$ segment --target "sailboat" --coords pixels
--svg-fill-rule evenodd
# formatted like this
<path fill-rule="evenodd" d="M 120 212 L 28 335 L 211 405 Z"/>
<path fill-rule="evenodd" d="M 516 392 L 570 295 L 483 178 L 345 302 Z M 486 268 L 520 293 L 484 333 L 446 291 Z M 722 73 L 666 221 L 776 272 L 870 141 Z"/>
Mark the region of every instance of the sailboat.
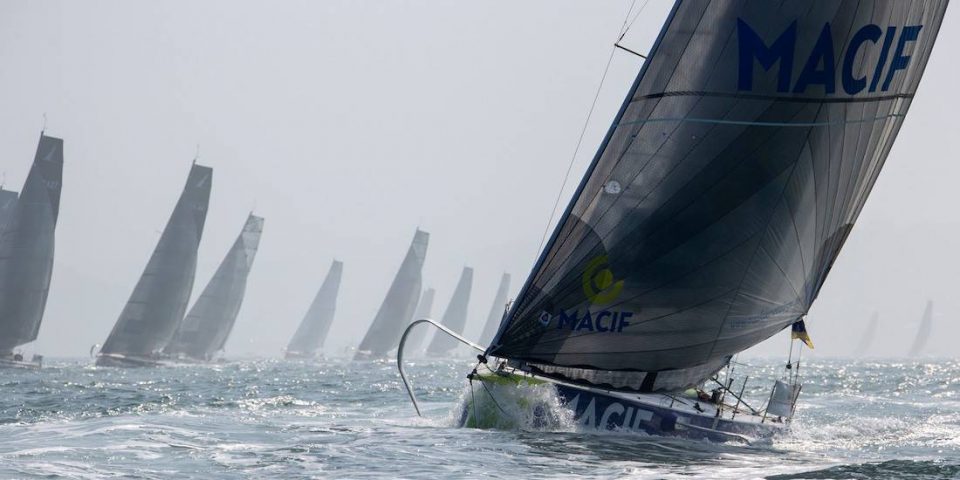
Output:
<path fill-rule="evenodd" d="M 96 365 L 125 367 L 152 366 L 163 364 L 162 350 L 172 338 L 185 313 L 194 281 L 198 248 L 205 222 L 212 182 L 212 168 L 194 163 L 191 168 L 185 186 L 169 220 L 145 269 L 111 332 L 97 355 Z"/>
<path fill-rule="evenodd" d="M 322 348 L 334 318 L 338 293 L 342 275 L 343 265 L 342 261 L 334 260 L 319 290 L 313 300 L 285 351 L 285 359 L 309 359 L 315 357 L 318 350 Z"/>
<path fill-rule="evenodd" d="M 457 333 L 462 334 L 467 321 L 469 301 L 472 287 L 473 269 L 469 267 L 464 267 L 452 297 L 442 317 L 442 324 L 449 329 Z M 426 350 L 428 356 L 437 357 L 449 355 L 458 345 L 457 341 L 449 336 L 435 335 Z"/>
<path fill-rule="evenodd" d="M 879 312 L 874 312 L 863 334 L 859 343 L 854 351 L 854 357 L 863 357 L 872 345 L 875 338 L 879 322 Z"/>
<path fill-rule="evenodd" d="M 490 310 L 480 338 L 480 344 L 489 344 L 492 340 L 506 312 L 507 299 L 509 292 L 511 277 L 509 273 L 503 273 L 496 294 L 495 298 Z"/>
<path fill-rule="evenodd" d="M 432 308 L 435 295 L 435 289 L 431 288 L 425 288 L 421 296 L 414 314 L 413 319 L 422 318 L 428 318 L 432 316 Z M 407 349 L 415 355 L 423 353 L 426 347 L 425 342 L 429 330 L 425 328 L 421 328 L 413 331 L 407 342 Z"/>
<path fill-rule="evenodd" d="M 429 233 L 417 229 L 412 242 L 402 263 L 369 329 L 361 342 L 355 355 L 356 360 L 385 358 L 394 347 L 404 328 L 413 316 L 422 287 L 422 269 L 426 256 L 429 239 Z"/>
<path fill-rule="evenodd" d="M 932 331 L 933 311 L 933 304 L 932 300 L 928 300 L 916 335 L 908 354 L 909 357 L 916 357 L 921 355 L 928 341 Z"/>
<path fill-rule="evenodd" d="M 34 160 L 20 194 L 5 190 L 0 191 L 0 288 L 0 367 L 40 368 L 43 356 L 35 355 L 29 360 L 24 360 L 22 353 L 15 351 L 20 346 L 36 340 L 43 317 L 52 276 L 55 241 L 55 230 L 58 217 L 62 182 L 63 158 L 63 140 L 41 133 Z"/>
<path fill-rule="evenodd" d="M 461 426 L 497 426 L 510 393 L 547 386 L 583 428 L 631 430 L 687 437 L 746 441 L 783 431 L 791 420 L 801 388 L 799 361 L 792 358 L 763 405 L 743 397 L 745 377 L 732 386 L 731 357 L 789 327 L 793 337 L 809 341 L 804 321 L 870 193 L 912 101 L 942 21 L 947 1 L 876 0 L 872 1 L 717 2 L 677 0 L 595 156 L 492 342 L 484 347 L 462 339 L 481 352 L 460 417 Z M 532 419 L 549 409 L 533 400 L 516 404 Z M 397 363 L 415 406 L 417 400 L 404 374 L 401 351 Z"/>
<path fill-rule="evenodd" d="M 223 349 L 236 321 L 245 294 L 247 279 L 253 263 L 263 231 L 264 219 L 250 213 L 240 233 L 210 281 L 179 326 L 173 338 L 164 349 L 165 354 L 178 360 L 208 362 Z"/>

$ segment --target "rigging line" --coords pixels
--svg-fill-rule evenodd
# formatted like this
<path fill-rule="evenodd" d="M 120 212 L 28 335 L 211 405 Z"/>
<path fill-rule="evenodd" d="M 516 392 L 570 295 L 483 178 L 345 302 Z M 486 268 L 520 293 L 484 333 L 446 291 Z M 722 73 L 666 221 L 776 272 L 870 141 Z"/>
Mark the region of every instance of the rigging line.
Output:
<path fill-rule="evenodd" d="M 562 197 L 563 191 L 568 181 L 573 166 L 578 155 L 597 104 L 604 84 L 617 49 L 616 45 L 611 50 L 598 86 L 591 105 L 581 131 L 573 153 L 568 164 L 564 177 L 551 210 L 551 214 L 545 227 L 537 251 L 538 255 L 542 250 L 544 245 L 552 223 L 556 215 L 556 211 Z M 629 18 L 630 11 L 627 11 L 627 18 Z M 622 31 L 620 39 L 626 31 Z"/>
<path fill-rule="evenodd" d="M 628 22 L 636 4 L 637 0 L 632 0 L 630 7 L 624 18 L 623 23 L 620 29 L 618 38 L 621 40 L 626 33 L 629 27 Z"/>
<path fill-rule="evenodd" d="M 620 39 L 621 41 L 632 27 L 639 17 L 643 11 L 649 3 L 649 0 L 645 0 L 645 2 L 641 6 L 634 17 L 622 32 Z"/>

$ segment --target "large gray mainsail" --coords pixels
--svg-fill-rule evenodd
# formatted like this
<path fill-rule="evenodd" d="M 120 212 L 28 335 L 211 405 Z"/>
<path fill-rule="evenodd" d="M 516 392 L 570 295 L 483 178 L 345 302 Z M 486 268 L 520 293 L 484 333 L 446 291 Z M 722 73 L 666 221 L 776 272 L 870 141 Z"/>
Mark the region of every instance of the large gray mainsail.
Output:
<path fill-rule="evenodd" d="M 732 355 L 758 343 L 806 316 L 873 186 L 909 108 L 938 33 L 947 2 L 910 0 L 836 1 L 731 1 L 678 0 L 599 150 L 487 354 L 509 359 L 529 370 L 572 381 L 641 391 L 674 390 L 703 381 L 728 362 Z"/>
<path fill-rule="evenodd" d="M 335 315 L 337 297 L 342 276 L 343 265 L 342 261 L 334 260 L 330 267 L 321 287 L 316 294 L 294 335 L 287 346 L 285 355 L 289 358 L 310 358 L 315 356 L 317 351 L 322 348 L 331 326 Z"/>
<path fill-rule="evenodd" d="M 410 322 L 420 294 L 422 283 L 422 268 L 425 260 L 429 239 L 429 233 L 417 229 L 413 240 L 393 282 L 371 325 L 358 348 L 356 358 L 383 358 L 396 346 L 402 331 Z"/>
<path fill-rule="evenodd" d="M 469 300 L 472 287 L 473 269 L 465 266 L 449 303 L 442 318 L 442 324 L 456 333 L 462 334 L 467 321 Z M 447 354 L 460 344 L 447 334 L 435 334 L 427 349 L 427 355 L 436 356 Z"/>
<path fill-rule="evenodd" d="M 929 299 L 928 301 L 915 337 L 908 354 L 911 357 L 919 356 L 923 351 L 928 341 L 932 331 L 933 311 L 933 302 Z"/>
<path fill-rule="evenodd" d="M 507 273 L 503 273 L 492 305 L 478 343 L 481 345 L 488 345 L 492 340 L 504 317 L 506 304 L 510 286 L 511 276 Z"/>
<path fill-rule="evenodd" d="M 52 275 L 55 240 L 55 230 L 58 217 L 61 192 L 63 161 L 63 140 L 41 134 L 35 157 L 19 197 L 13 192 L 3 194 L 3 200 L 7 210 L 0 240 L 0 356 L 9 353 L 17 346 L 35 340 L 38 335 L 46 304 Z"/>
<path fill-rule="evenodd" d="M 104 354 L 138 357 L 154 357 L 169 342 L 185 313 L 193 285 L 197 260 L 197 251 L 204 227 L 212 181 L 212 168 L 195 164 L 191 168 L 183 191 L 144 271 L 100 352 Z"/>
<path fill-rule="evenodd" d="M 222 350 L 232 330 L 240 310 L 245 293 L 248 276 L 257 252 L 264 225 L 264 219 L 251 213 L 248 217 L 240 233 L 220 265 L 214 275 L 179 326 L 173 338 L 164 350 L 168 355 L 183 356 L 199 360 L 210 360 L 218 352 Z"/>
<path fill-rule="evenodd" d="M 408 338 L 405 347 L 405 351 L 412 355 L 415 355 L 422 352 L 425 347 L 424 343 L 430 330 L 426 325 L 422 325 L 413 329 Z M 436 291 L 432 288 L 427 288 L 423 291 L 412 319 L 413 321 L 426 318 L 431 318 L 432 312 L 432 307 Z"/>

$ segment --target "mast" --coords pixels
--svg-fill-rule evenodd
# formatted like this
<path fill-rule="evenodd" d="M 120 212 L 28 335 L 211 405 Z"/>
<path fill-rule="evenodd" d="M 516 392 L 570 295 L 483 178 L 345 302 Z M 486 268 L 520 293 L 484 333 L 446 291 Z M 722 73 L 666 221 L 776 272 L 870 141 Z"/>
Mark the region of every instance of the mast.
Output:
<path fill-rule="evenodd" d="M 317 351 L 322 348 L 331 326 L 335 315 L 337 297 L 342 276 L 343 265 L 342 261 L 334 260 L 330 267 L 321 287 L 316 294 L 308 310 L 286 349 L 287 357 L 311 358 L 315 356 Z"/>
<path fill-rule="evenodd" d="M 411 320 L 420 294 L 422 282 L 422 267 L 426 256 L 429 239 L 429 233 L 417 229 L 414 238 L 400 267 L 374 320 L 358 348 L 356 359 L 375 358 L 383 358 L 395 347 L 402 331 Z"/>
<path fill-rule="evenodd" d="M 803 318 L 818 295 L 877 178 L 910 105 L 939 30 L 946 1 L 879 0 L 872 2 L 677 2 L 590 167 L 487 352 L 535 373 L 582 383 L 639 391 L 680 390 L 710 377 L 735 355 Z"/>
<path fill-rule="evenodd" d="M 209 360 L 218 352 L 222 350 L 233 328 L 240 310 L 245 293 L 248 276 L 257 252 L 264 225 L 264 219 L 251 213 L 246 220 L 243 228 L 214 275 L 179 326 L 176 334 L 164 350 L 169 355 L 182 355 L 199 360 Z"/>
<path fill-rule="evenodd" d="M 2 234 L 0 238 L 0 355 L 11 352 L 15 347 L 35 340 L 38 335 L 46 304 L 52 275 L 55 240 L 55 230 L 58 217 L 62 180 L 63 158 L 63 140 L 41 134 L 34 160 L 18 199 L 15 192 L 3 191 L 0 195 L 0 214 L 3 218 Z"/>
<path fill-rule="evenodd" d="M 509 273 L 503 273 L 500 282 L 497 292 L 486 321 L 479 343 L 481 345 L 489 345 L 492 340 L 504 317 L 511 278 Z"/>
<path fill-rule="evenodd" d="M 197 260 L 197 251 L 204 227 L 212 181 L 212 168 L 194 163 L 191 167 L 185 186 L 170 218 L 144 271 L 101 350 L 101 354 L 121 355 L 139 357 L 154 357 L 169 342 L 184 315 L 193 285 Z"/>
<path fill-rule="evenodd" d="M 473 269 L 469 267 L 464 267 L 452 297 L 442 318 L 442 324 L 458 334 L 462 334 L 467 320 L 469 299 L 472 287 Z M 427 348 L 427 354 L 431 356 L 438 356 L 447 354 L 459 345 L 458 341 L 447 335 L 435 335 Z"/>

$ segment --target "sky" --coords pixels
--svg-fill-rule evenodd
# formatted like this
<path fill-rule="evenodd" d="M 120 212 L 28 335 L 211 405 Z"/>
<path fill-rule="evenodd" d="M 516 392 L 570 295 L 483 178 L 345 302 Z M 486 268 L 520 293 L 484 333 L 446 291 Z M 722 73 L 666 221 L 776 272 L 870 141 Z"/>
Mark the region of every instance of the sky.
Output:
<path fill-rule="evenodd" d="M 54 356 L 85 356 L 92 344 L 104 342 L 139 277 L 174 206 L 193 159 L 214 168 L 213 189 L 196 272 L 195 296 L 208 281 L 252 209 L 267 221 L 237 325 L 226 347 L 227 356 L 279 356 L 335 258 L 345 262 L 338 311 L 326 348 L 334 352 L 356 345 L 372 320 L 418 226 L 431 234 L 424 274 L 425 285 L 437 289 L 434 314 L 445 308 L 463 266 L 475 268 L 467 337 L 478 337 L 503 272 L 512 273 L 514 296 L 533 265 L 558 193 L 564 207 L 641 65 L 640 57 L 616 52 L 577 156 L 573 153 L 631 0 L 578 1 L 564 0 L 461 2 L 411 0 L 239 1 L 6 1 L 0 3 L 0 166 L 7 188 L 19 189 L 29 169 L 40 130 L 65 139 L 64 177 L 52 287 L 39 339 L 24 350 Z M 898 356 L 907 351 L 928 298 L 934 300 L 934 327 L 927 355 L 956 356 L 960 286 L 958 156 L 955 85 L 960 21 L 950 9 L 908 117 L 872 195 L 806 322 L 819 356 L 842 356 L 854 348 L 874 311 L 881 326 L 869 355 Z M 648 52 L 673 2 L 650 0 L 621 43 L 636 51 Z M 785 355 L 789 341 L 782 334 L 750 351 L 759 355 Z"/>

